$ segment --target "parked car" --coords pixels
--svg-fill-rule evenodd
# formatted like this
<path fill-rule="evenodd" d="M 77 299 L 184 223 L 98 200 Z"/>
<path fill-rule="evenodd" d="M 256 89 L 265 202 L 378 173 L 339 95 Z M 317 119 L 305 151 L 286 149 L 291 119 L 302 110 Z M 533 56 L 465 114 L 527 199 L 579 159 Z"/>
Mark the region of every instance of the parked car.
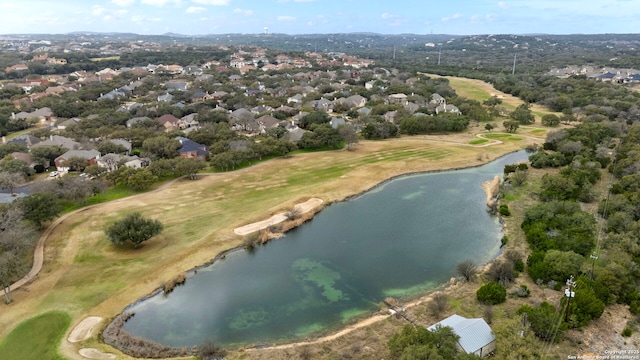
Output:
<path fill-rule="evenodd" d="M 55 177 L 58 176 L 59 173 L 56 171 L 52 171 L 54 172 L 51 172 L 49 176 L 51 177 Z"/>

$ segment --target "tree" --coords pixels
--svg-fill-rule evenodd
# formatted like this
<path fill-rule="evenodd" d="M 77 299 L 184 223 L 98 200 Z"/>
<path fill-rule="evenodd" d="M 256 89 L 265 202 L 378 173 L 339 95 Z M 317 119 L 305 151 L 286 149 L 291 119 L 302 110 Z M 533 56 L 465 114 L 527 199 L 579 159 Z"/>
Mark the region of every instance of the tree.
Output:
<path fill-rule="evenodd" d="M 105 232 L 111 242 L 116 245 L 122 245 L 128 242 L 132 243 L 135 248 L 139 248 L 142 243 L 161 233 L 163 229 L 162 223 L 157 220 L 144 218 L 139 212 L 128 213 L 124 218 L 117 221 L 106 229 Z"/>
<path fill-rule="evenodd" d="M 358 136 L 354 127 L 350 124 L 344 124 L 346 125 L 341 125 L 338 127 L 338 131 L 343 140 L 346 144 L 346 146 L 348 150 L 350 149 L 352 144 L 357 143 L 358 143 Z"/>
<path fill-rule="evenodd" d="M 69 158 L 64 160 L 64 165 L 65 167 L 69 167 L 70 171 L 77 171 L 82 172 L 89 165 L 87 159 L 77 156 L 73 156 Z"/>
<path fill-rule="evenodd" d="M 495 127 L 493 124 L 489 123 L 488 122 L 485 126 L 485 130 L 487 130 L 490 134 L 491 132 Z"/>
<path fill-rule="evenodd" d="M 56 145 L 52 146 L 43 146 L 33 147 L 30 151 L 33 160 L 39 162 L 44 165 L 47 164 L 53 164 L 55 159 L 66 152 L 68 152 L 66 148 Z"/>
<path fill-rule="evenodd" d="M 316 111 L 306 115 L 300 119 L 299 123 L 300 127 L 305 128 L 309 127 L 312 124 L 323 124 L 328 123 L 332 120 L 327 113 L 322 111 Z"/>
<path fill-rule="evenodd" d="M 109 140 L 105 140 L 96 145 L 96 150 L 100 151 L 101 155 L 105 155 L 109 153 L 122 154 L 124 154 L 127 150 L 125 147 L 120 144 L 115 143 Z"/>
<path fill-rule="evenodd" d="M 15 189 L 20 183 L 24 181 L 24 177 L 20 174 L 3 171 L 0 174 L 0 188 L 9 190 L 10 193 L 13 194 Z"/>
<path fill-rule="evenodd" d="M 0 285 L 3 289 L 7 303 L 12 301 L 10 285 L 21 277 L 29 267 L 30 259 L 28 253 L 32 251 L 32 245 L 36 239 L 36 233 L 32 227 L 25 224 L 22 213 L 17 207 L 10 207 L 0 212 Z"/>
<path fill-rule="evenodd" d="M 143 150 L 149 153 L 156 158 L 168 159 L 173 158 L 179 155 L 178 150 L 180 147 L 180 143 L 178 140 L 169 138 L 165 136 L 156 136 L 158 137 L 147 138 L 142 144 Z"/>
<path fill-rule="evenodd" d="M 177 158 L 175 165 L 175 174 L 179 176 L 188 175 L 190 180 L 197 180 L 197 173 L 205 168 L 206 168 L 206 163 L 201 160 L 192 158 Z"/>
<path fill-rule="evenodd" d="M 545 126 L 558 126 L 560 123 L 560 119 L 557 115 L 553 114 L 546 114 L 542 116 L 541 120 L 541 124 Z"/>
<path fill-rule="evenodd" d="M 525 125 L 534 123 L 535 118 L 530 109 L 529 104 L 521 104 L 511 113 L 510 118 L 511 118 L 520 124 Z"/>
<path fill-rule="evenodd" d="M 506 300 L 506 288 L 497 282 L 493 281 L 483 285 L 478 289 L 476 293 L 478 301 L 479 301 L 485 304 L 493 305 L 501 303 Z"/>
<path fill-rule="evenodd" d="M 17 206 L 23 211 L 25 219 L 33 223 L 36 227 L 41 228 L 44 222 L 51 220 L 58 216 L 63 209 L 56 195 L 51 193 L 36 193 L 17 200 Z"/>
<path fill-rule="evenodd" d="M 28 164 L 24 161 L 14 158 L 10 155 L 9 155 L 3 159 L 0 165 L 0 169 L 7 172 L 20 174 L 24 176 L 29 176 L 33 174 L 34 170 L 28 166 Z"/>
<path fill-rule="evenodd" d="M 459 275 L 465 278 L 466 281 L 470 281 L 474 277 L 478 270 L 478 268 L 474 261 L 470 259 L 468 259 L 461 262 L 456 265 L 456 270 L 458 274 Z"/>
<path fill-rule="evenodd" d="M 519 127 L 520 123 L 514 120 L 508 120 L 503 122 L 503 126 L 508 133 L 515 133 Z"/>
<path fill-rule="evenodd" d="M 535 335 L 545 341 L 557 341 L 562 338 L 562 334 L 567 326 L 563 323 L 559 323 L 560 317 L 556 315 L 557 311 L 556 308 L 547 302 L 542 302 L 538 308 L 533 308 L 528 305 L 524 305 L 519 308 L 517 312 L 518 315 L 525 313 L 527 314 L 527 320 L 531 329 L 533 330 Z M 556 331 L 549 331 L 553 329 Z"/>
<path fill-rule="evenodd" d="M 393 359 L 456 359 L 463 354 L 457 352 L 456 346 L 459 336 L 454 333 L 452 327 L 444 327 L 438 326 L 435 330 L 431 331 L 421 326 L 406 325 L 400 333 L 394 334 L 387 344 Z"/>
<path fill-rule="evenodd" d="M 147 189 L 156 182 L 158 181 L 158 177 L 154 175 L 150 170 L 146 169 L 136 169 L 130 175 L 126 177 L 126 186 L 130 187 L 135 190 L 142 191 Z"/>

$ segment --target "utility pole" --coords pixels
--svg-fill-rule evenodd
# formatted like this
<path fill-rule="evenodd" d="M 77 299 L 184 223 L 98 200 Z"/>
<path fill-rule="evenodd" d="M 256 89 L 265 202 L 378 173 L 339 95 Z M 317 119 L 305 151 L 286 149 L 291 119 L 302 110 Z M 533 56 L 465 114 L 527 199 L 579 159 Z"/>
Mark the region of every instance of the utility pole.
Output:
<path fill-rule="evenodd" d="M 517 54 L 514 54 L 514 58 L 512 70 L 512 75 L 516 74 L 515 73 L 516 61 Z"/>
<path fill-rule="evenodd" d="M 438 57 L 438 65 L 440 65 L 441 61 L 441 48 L 439 48 Z"/>
<path fill-rule="evenodd" d="M 590 276 L 590 280 L 593 280 L 594 275 L 594 271 L 595 263 L 598 258 L 598 256 L 594 253 L 590 255 L 590 257 L 593 261 L 592 262 L 591 272 Z"/>
<path fill-rule="evenodd" d="M 575 292 L 571 290 L 575 289 L 576 284 L 573 280 L 573 275 L 567 280 L 566 284 L 568 288 L 566 289 L 565 290 L 565 297 L 566 295 L 568 299 L 567 302 L 567 306 L 565 316 L 565 322 L 568 321 L 568 318 L 570 303 L 571 298 L 575 297 Z"/>
<path fill-rule="evenodd" d="M 396 47 L 394 44 L 393 51 L 393 60 L 397 59 L 396 58 Z"/>

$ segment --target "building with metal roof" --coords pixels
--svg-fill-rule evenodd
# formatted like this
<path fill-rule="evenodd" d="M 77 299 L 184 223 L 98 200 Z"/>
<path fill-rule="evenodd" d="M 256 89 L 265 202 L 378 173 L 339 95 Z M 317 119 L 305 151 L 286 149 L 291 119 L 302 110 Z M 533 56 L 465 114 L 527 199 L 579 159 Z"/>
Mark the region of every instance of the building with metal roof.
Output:
<path fill-rule="evenodd" d="M 429 327 L 428 330 L 433 331 L 440 327 L 451 327 L 456 335 L 460 337 L 458 341 L 458 349 L 467 353 L 482 356 L 488 356 L 495 350 L 495 336 L 487 323 L 481 318 L 468 319 L 455 314 Z"/>

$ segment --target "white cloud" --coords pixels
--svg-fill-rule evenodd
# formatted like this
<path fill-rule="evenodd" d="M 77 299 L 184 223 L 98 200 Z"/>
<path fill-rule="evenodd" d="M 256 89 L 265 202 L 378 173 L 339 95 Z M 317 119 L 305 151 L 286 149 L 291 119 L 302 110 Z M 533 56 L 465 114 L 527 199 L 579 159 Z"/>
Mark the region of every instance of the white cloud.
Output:
<path fill-rule="evenodd" d="M 400 17 L 397 15 L 391 14 L 384 12 L 386 13 L 381 14 L 381 18 L 384 19 L 391 19 Z"/>
<path fill-rule="evenodd" d="M 499 1 L 497 4 L 499 8 L 503 9 L 504 10 L 509 9 L 511 7 L 510 4 L 507 3 L 503 1 Z"/>
<path fill-rule="evenodd" d="M 188 7 L 185 11 L 187 13 L 198 13 L 206 11 L 206 8 L 202 7 L 190 6 L 192 7 Z"/>
<path fill-rule="evenodd" d="M 279 21 L 295 21 L 296 19 L 296 17 L 290 16 L 278 16 L 277 19 Z"/>
<path fill-rule="evenodd" d="M 135 3 L 135 0 L 111 0 L 111 2 L 115 5 L 124 7 L 129 6 Z"/>
<path fill-rule="evenodd" d="M 475 14 L 470 17 L 471 22 L 474 23 L 478 23 L 483 24 L 492 22 L 498 19 L 499 17 L 498 15 L 494 14 L 489 14 L 483 15 Z"/>
<path fill-rule="evenodd" d="M 192 0 L 193 2 L 206 5 L 219 6 L 225 6 L 229 5 L 230 1 L 231 0 Z"/>
<path fill-rule="evenodd" d="M 139 15 L 135 15 L 130 18 L 130 20 L 133 22 L 139 23 L 152 22 L 158 22 L 162 21 L 162 18 L 155 18 Z"/>
<path fill-rule="evenodd" d="M 253 11 L 248 9 L 243 9 L 237 8 L 233 10 L 234 13 L 241 14 L 245 16 L 251 16 L 255 13 Z"/>
<path fill-rule="evenodd" d="M 173 3 L 177 5 L 180 5 L 181 0 L 141 0 L 141 3 L 154 6 L 162 7 L 170 3 Z"/>
<path fill-rule="evenodd" d="M 444 17 L 440 20 L 443 22 L 446 22 L 462 18 L 465 15 L 459 14 L 461 13 L 457 13 L 450 16 Z"/>

